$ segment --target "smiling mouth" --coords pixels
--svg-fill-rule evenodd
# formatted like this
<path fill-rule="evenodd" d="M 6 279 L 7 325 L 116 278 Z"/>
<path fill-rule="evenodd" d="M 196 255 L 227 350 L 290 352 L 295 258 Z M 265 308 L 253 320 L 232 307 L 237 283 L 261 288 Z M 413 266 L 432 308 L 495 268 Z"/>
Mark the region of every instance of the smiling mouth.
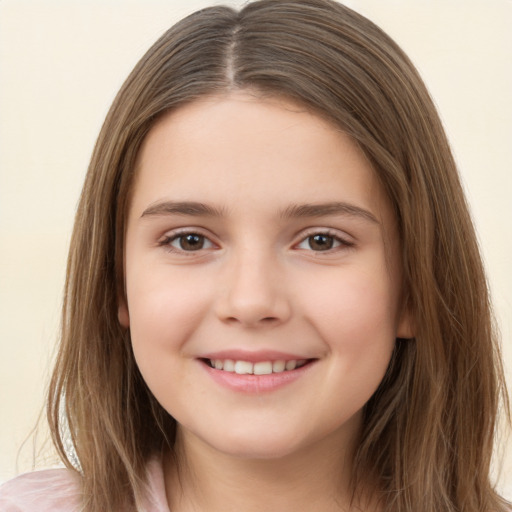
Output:
<path fill-rule="evenodd" d="M 223 359 L 202 359 L 203 362 L 211 368 L 221 371 L 235 373 L 239 375 L 267 375 L 292 371 L 302 367 L 314 361 L 313 359 L 284 360 L 252 362 L 240 360 Z"/>

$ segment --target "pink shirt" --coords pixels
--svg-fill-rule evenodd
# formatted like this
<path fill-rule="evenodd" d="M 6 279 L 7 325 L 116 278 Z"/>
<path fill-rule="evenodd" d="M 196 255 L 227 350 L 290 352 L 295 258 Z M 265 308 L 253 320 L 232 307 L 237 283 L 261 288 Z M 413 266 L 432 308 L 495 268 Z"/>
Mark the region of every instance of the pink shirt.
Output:
<path fill-rule="evenodd" d="M 70 470 L 64 469 L 53 469 L 32 472 L 21 475 L 7 482 L 0 487 L 0 512 L 80 512 L 80 490 L 78 476 Z M 153 458 L 149 463 L 147 468 L 149 489 L 144 506 L 144 512 L 170 512 L 167 503 L 165 492 L 163 473 L 161 461 Z"/>

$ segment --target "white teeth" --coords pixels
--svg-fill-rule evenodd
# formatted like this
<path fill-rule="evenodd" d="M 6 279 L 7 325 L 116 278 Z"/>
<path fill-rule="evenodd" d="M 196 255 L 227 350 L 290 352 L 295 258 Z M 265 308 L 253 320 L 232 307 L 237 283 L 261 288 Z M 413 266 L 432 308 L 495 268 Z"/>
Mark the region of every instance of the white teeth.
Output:
<path fill-rule="evenodd" d="M 287 361 L 285 367 L 287 371 L 293 370 L 295 369 L 297 365 L 297 361 L 295 360 L 289 360 L 291 361 Z"/>
<path fill-rule="evenodd" d="M 234 369 L 235 373 L 240 374 L 253 374 L 253 364 L 249 362 L 243 361 L 236 361 L 234 367 Z"/>
<path fill-rule="evenodd" d="M 268 362 L 259 362 L 254 364 L 253 374 L 257 375 L 264 375 L 271 374 L 273 369 L 272 364 L 269 360 Z"/>
<path fill-rule="evenodd" d="M 256 375 L 268 375 L 274 373 L 280 373 L 284 371 L 290 371 L 305 365 L 308 360 L 304 359 L 283 361 L 285 360 L 268 361 L 264 361 L 253 363 L 241 360 L 237 361 L 228 359 L 224 360 L 216 359 L 210 359 L 210 366 L 215 369 L 230 372 L 234 372 L 241 375 L 251 374 Z"/>
<path fill-rule="evenodd" d="M 286 366 L 286 362 L 284 360 L 280 360 L 278 361 L 274 361 L 272 365 L 272 369 L 274 373 L 279 373 L 284 371 Z"/>
<path fill-rule="evenodd" d="M 228 360 L 225 360 L 223 364 L 223 369 L 224 371 L 233 372 L 235 371 L 235 362 L 232 360 Z"/>

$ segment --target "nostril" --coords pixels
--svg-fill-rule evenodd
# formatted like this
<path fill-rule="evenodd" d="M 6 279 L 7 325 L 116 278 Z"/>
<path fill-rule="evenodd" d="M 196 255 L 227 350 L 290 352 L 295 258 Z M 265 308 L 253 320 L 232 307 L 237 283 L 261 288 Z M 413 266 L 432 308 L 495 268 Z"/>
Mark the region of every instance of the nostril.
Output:
<path fill-rule="evenodd" d="M 227 293 L 219 296 L 215 306 L 215 310 L 217 317 L 225 323 L 233 325 L 260 326 L 273 326 L 285 322 L 289 319 L 291 312 L 291 308 L 287 297 L 283 294 L 275 297 L 269 296 L 265 296 L 257 290 L 247 290 L 239 282 L 237 285 L 229 289 Z"/>
<path fill-rule="evenodd" d="M 274 317 L 268 316 L 270 317 L 265 317 L 258 319 L 254 321 L 251 320 L 250 323 L 259 324 L 271 324 L 279 321 L 278 317 Z M 242 319 L 232 316 L 225 318 L 225 320 L 229 323 L 246 323 Z"/>

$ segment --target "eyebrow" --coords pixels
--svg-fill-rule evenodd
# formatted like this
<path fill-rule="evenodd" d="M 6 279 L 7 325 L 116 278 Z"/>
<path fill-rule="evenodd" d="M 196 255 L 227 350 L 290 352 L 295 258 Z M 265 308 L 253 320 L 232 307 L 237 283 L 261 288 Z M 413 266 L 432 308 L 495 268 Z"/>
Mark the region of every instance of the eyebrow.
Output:
<path fill-rule="evenodd" d="M 177 202 L 173 201 L 165 201 L 150 205 L 142 214 L 141 217 L 150 216 L 176 215 L 191 216 L 198 216 L 221 217 L 225 215 L 224 210 L 200 202 L 186 201 Z"/>
<path fill-rule="evenodd" d="M 358 217 L 376 224 L 380 224 L 375 215 L 368 210 L 352 204 L 344 202 L 327 202 L 329 203 L 309 204 L 302 204 L 292 205 L 285 209 L 281 216 L 284 218 L 296 218 L 317 217 L 321 217 L 337 215 L 342 215 Z"/>
<path fill-rule="evenodd" d="M 357 217 L 373 223 L 380 224 L 377 218 L 370 211 L 355 205 L 344 202 L 327 202 L 329 203 L 307 204 L 297 204 L 291 205 L 281 212 L 280 217 L 284 219 L 295 218 L 321 217 L 339 215 Z M 204 203 L 192 201 L 163 201 L 151 205 L 142 213 L 141 217 L 173 215 L 194 216 L 221 217 L 225 216 L 226 211 Z"/>

